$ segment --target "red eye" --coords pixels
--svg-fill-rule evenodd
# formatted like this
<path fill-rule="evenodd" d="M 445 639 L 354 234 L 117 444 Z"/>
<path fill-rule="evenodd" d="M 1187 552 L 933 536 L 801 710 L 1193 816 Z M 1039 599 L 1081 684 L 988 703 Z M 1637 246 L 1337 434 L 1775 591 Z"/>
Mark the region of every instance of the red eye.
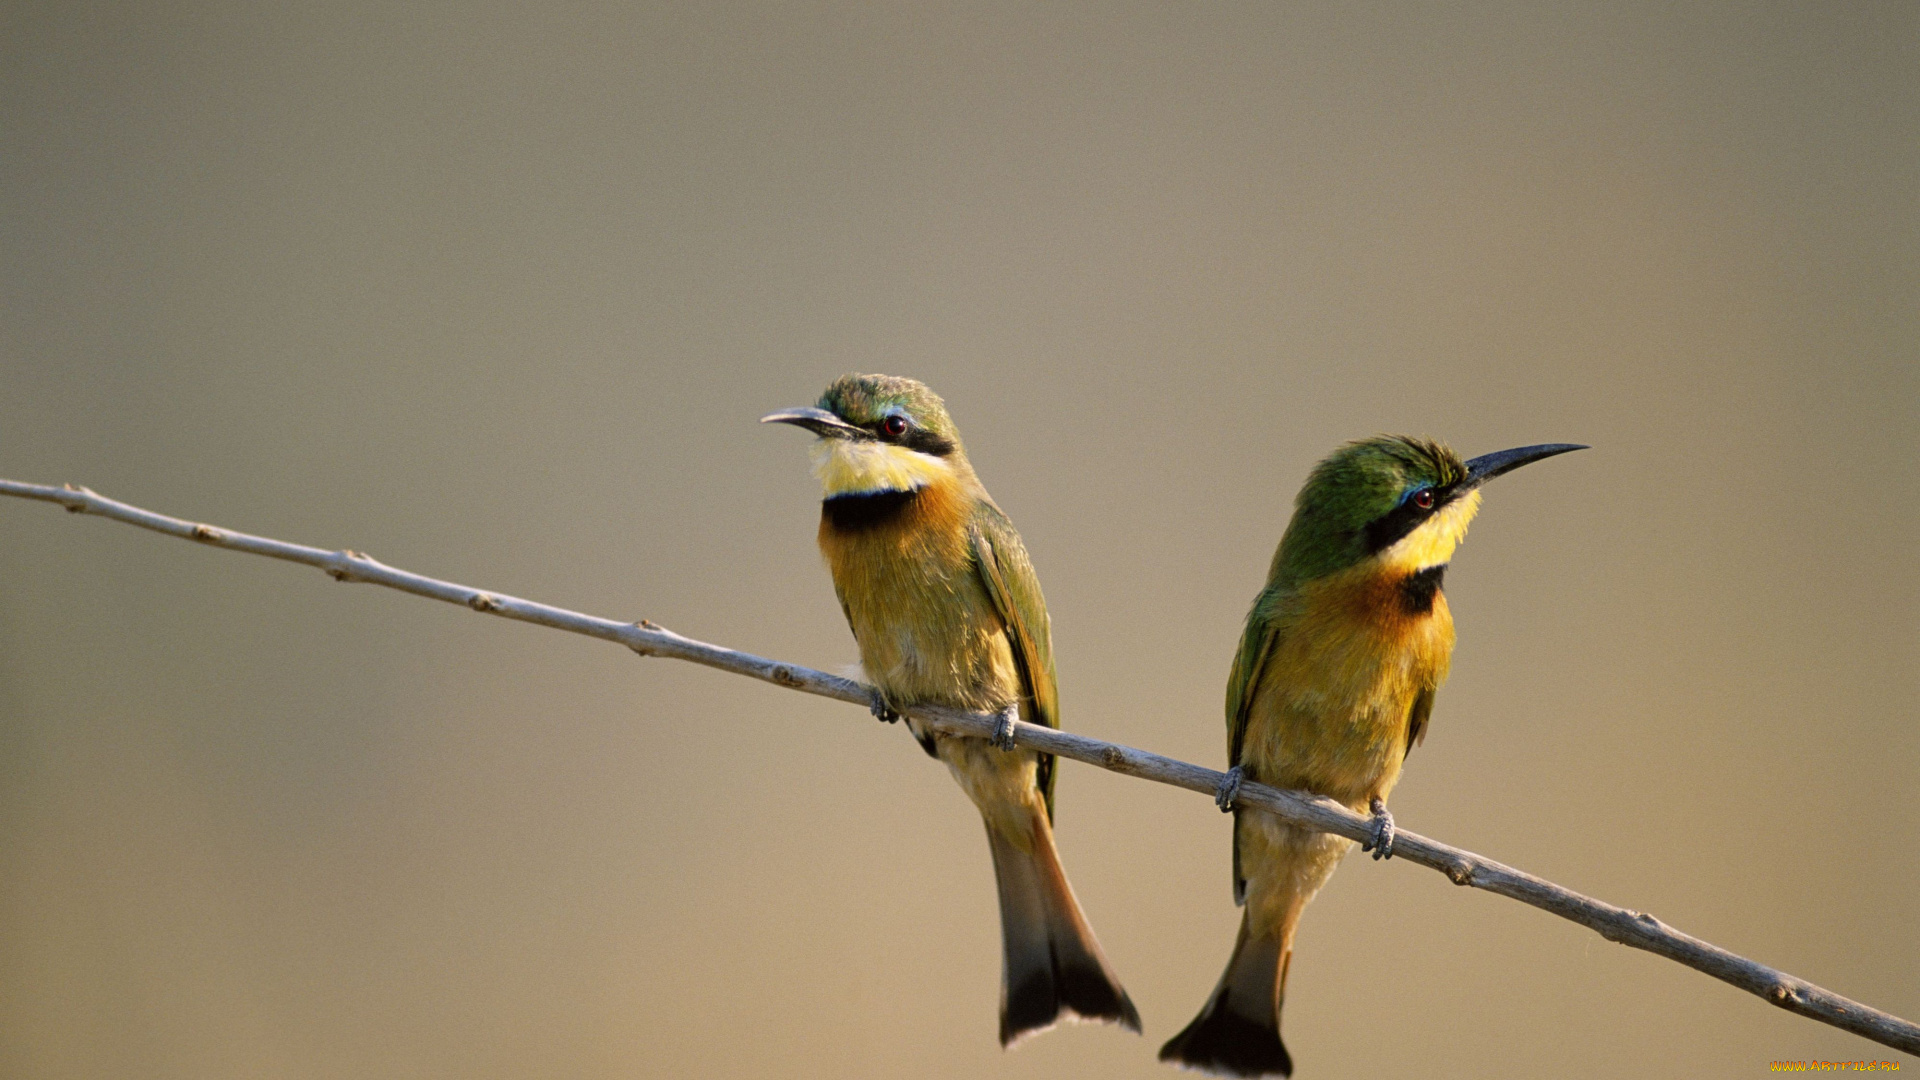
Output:
<path fill-rule="evenodd" d="M 887 435 L 897 437 L 904 434 L 909 426 L 907 420 L 902 416 L 895 414 L 889 416 L 883 421 L 882 428 Z"/>
<path fill-rule="evenodd" d="M 1415 493 L 1411 500 L 1416 507 L 1423 510 L 1431 509 L 1435 504 L 1435 496 L 1431 489 L 1424 489 Z"/>

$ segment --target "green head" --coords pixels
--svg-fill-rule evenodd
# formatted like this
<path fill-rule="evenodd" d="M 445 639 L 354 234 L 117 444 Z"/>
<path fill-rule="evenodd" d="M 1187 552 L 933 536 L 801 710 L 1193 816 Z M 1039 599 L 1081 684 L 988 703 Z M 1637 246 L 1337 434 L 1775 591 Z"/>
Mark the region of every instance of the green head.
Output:
<path fill-rule="evenodd" d="M 883 375 L 847 374 L 834 381 L 819 398 L 817 406 L 786 410 L 763 417 L 762 422 L 782 422 L 800 425 L 827 439 L 886 442 L 937 457 L 949 456 L 960 449 L 958 433 L 941 398 L 923 383 L 913 379 Z"/>
<path fill-rule="evenodd" d="M 762 418 L 762 422 L 789 423 L 808 429 L 821 438 L 816 450 L 816 465 L 828 497 L 896 490 L 914 490 L 945 479 L 971 476 L 957 430 L 941 398 L 920 381 L 885 375 L 847 374 L 832 382 L 814 406 L 784 410 Z"/>
<path fill-rule="evenodd" d="M 1276 582 L 1292 584 L 1316 579 L 1374 560 L 1386 567 L 1416 571 L 1445 563 L 1463 537 L 1479 503 L 1479 487 L 1493 478 L 1537 460 L 1585 447 L 1573 444 L 1545 444 L 1504 451 L 1464 461 L 1444 445 L 1430 440 L 1385 435 L 1346 444 L 1318 464 L 1297 496 L 1295 512 L 1275 557 L 1271 576 Z"/>

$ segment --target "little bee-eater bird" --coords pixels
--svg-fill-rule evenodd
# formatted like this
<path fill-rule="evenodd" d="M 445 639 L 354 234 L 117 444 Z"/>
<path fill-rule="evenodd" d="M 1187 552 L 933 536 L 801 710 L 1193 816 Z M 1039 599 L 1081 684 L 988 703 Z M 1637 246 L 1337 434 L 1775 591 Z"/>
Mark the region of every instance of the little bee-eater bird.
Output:
<path fill-rule="evenodd" d="M 1234 951 L 1214 992 L 1195 1020 L 1162 1048 L 1160 1059 L 1231 1076 L 1291 1076 L 1292 1064 L 1278 1029 L 1295 930 L 1303 910 L 1353 844 L 1345 838 L 1292 826 L 1262 811 L 1234 809 L 1233 795 L 1242 779 L 1326 795 L 1374 818 L 1369 849 L 1379 858 L 1392 855 L 1393 825 L 1384 805 L 1410 750 L 1425 734 L 1437 689 L 1447 676 L 1455 635 L 1441 580 L 1479 505 L 1483 483 L 1523 465 L 1585 446 L 1546 443 L 1462 460 L 1441 444 L 1407 437 L 1383 436 L 1344 445 L 1312 469 L 1254 604 L 1230 674 L 1226 698 L 1230 774 L 1218 796 L 1222 810 L 1234 810 L 1233 865 L 1234 898 L 1245 910 Z"/>
<path fill-rule="evenodd" d="M 971 468 L 942 399 L 916 380 L 878 375 L 845 375 L 829 386 L 816 406 L 773 413 L 762 421 L 796 424 L 818 435 L 812 457 L 824 494 L 818 539 L 867 676 L 876 690 L 873 712 L 891 723 L 901 710 L 928 704 L 1000 714 L 1003 732 L 994 742 L 935 731 L 909 719 L 909 727 L 927 753 L 944 762 L 984 818 L 998 885 L 1004 952 L 999 1035 L 1003 1046 L 1066 1018 L 1109 1021 L 1140 1032 L 1138 1013 L 1105 958 L 1059 863 L 1051 830 L 1055 765 L 1053 756 L 1013 748 L 1011 718 L 1057 728 L 1058 710 L 1048 611 L 1022 541 Z"/>

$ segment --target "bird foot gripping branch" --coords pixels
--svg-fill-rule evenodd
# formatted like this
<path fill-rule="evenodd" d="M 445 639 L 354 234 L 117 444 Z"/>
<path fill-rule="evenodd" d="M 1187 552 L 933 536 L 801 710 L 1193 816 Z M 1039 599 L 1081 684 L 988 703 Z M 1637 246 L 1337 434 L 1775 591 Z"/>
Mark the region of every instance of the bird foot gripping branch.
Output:
<path fill-rule="evenodd" d="M 1370 838 L 1362 846 L 1362 851 L 1371 851 L 1375 860 L 1388 859 L 1392 857 L 1395 837 L 1395 827 L 1393 817 L 1380 798 L 1376 797 L 1371 800 L 1370 808 L 1372 813 Z"/>
<path fill-rule="evenodd" d="M 996 726 L 990 740 L 993 745 L 1003 751 L 1013 751 L 1016 747 L 1014 736 L 1016 724 L 1018 720 L 1018 705 L 1010 705 L 996 714 Z"/>
<path fill-rule="evenodd" d="M 901 718 L 900 714 L 888 706 L 881 692 L 877 688 L 871 690 L 869 708 L 873 716 L 881 722 L 890 724 L 898 722 Z"/>
<path fill-rule="evenodd" d="M 1245 769 L 1240 766 L 1233 766 L 1225 775 L 1215 793 L 1216 805 L 1222 813 L 1231 813 L 1235 808 L 1235 804 L 1245 776 Z"/>

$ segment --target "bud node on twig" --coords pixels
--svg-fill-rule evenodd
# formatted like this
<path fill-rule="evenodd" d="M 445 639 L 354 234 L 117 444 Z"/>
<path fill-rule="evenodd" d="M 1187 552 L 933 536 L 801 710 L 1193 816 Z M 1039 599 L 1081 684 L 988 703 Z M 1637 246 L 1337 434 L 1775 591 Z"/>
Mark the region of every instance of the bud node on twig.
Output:
<path fill-rule="evenodd" d="M 496 598 L 484 592 L 477 592 L 468 598 L 467 605 L 475 611 L 484 612 L 493 612 L 499 610 L 502 606 Z"/>
<path fill-rule="evenodd" d="M 192 539 L 203 542 L 216 543 L 223 540 L 227 537 L 224 532 L 214 527 L 203 524 L 196 524 L 192 531 Z"/>
<path fill-rule="evenodd" d="M 797 687 L 804 685 L 804 680 L 789 667 L 785 665 L 775 665 L 770 672 L 770 680 L 782 686 Z"/>
<path fill-rule="evenodd" d="M 652 648 L 641 642 L 628 642 L 628 647 L 638 655 L 644 657 L 650 657 L 658 655 Z M 643 617 L 632 624 L 636 628 L 645 631 L 656 631 L 661 629 L 658 625 Z"/>

